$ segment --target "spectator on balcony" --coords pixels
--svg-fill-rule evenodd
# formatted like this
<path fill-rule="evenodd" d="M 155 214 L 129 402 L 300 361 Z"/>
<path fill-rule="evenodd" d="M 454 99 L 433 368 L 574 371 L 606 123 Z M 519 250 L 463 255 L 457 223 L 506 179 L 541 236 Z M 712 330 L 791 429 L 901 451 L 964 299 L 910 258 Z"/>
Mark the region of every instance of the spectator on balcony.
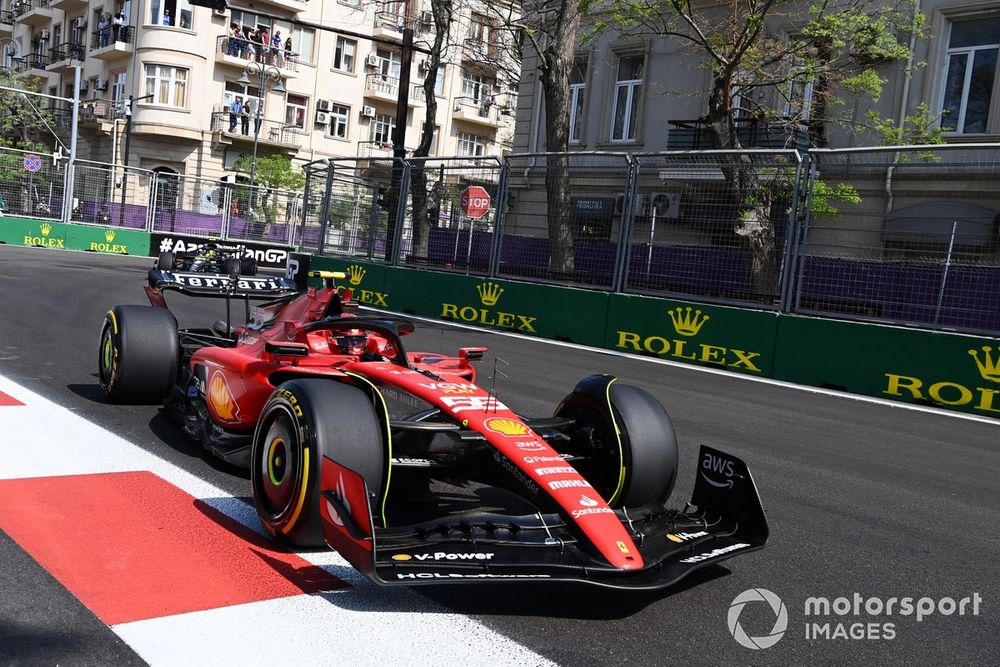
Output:
<path fill-rule="evenodd" d="M 282 53 L 281 49 L 282 41 L 280 30 L 276 30 L 271 40 L 272 51 L 274 62 L 277 66 L 282 67 L 282 62 L 281 57 Z"/>
<path fill-rule="evenodd" d="M 292 46 L 292 42 L 291 37 L 284 38 L 284 45 L 283 49 L 285 62 L 291 62 L 291 61 L 295 54 L 293 53 Z"/>
<path fill-rule="evenodd" d="M 241 26 L 235 22 L 231 24 L 229 36 L 227 40 L 226 54 L 230 56 L 234 56 L 238 57 L 242 51 L 242 46 L 243 38 Z"/>
<path fill-rule="evenodd" d="M 229 132 L 234 133 L 236 128 L 237 122 L 242 114 L 242 99 L 237 96 L 231 104 L 229 109 L 230 117 Z"/>
<path fill-rule="evenodd" d="M 101 48 L 107 47 L 111 36 L 110 29 L 110 15 L 107 13 L 102 13 L 98 21 L 97 25 L 99 37 L 99 43 Z"/>
<path fill-rule="evenodd" d="M 249 135 L 249 125 L 250 113 L 249 102 L 241 99 L 241 109 L 240 114 L 242 135 Z"/>
<path fill-rule="evenodd" d="M 256 60 L 260 61 L 260 56 L 261 48 L 259 32 L 256 28 L 251 28 L 246 32 L 248 43 L 248 60 Z"/>
<path fill-rule="evenodd" d="M 271 61 L 271 56 L 270 35 L 268 29 L 266 28 L 258 30 L 261 46 L 260 51 L 261 56 L 260 61 L 270 63 Z"/>
<path fill-rule="evenodd" d="M 169 9 L 164 9 L 163 12 L 161 23 L 164 26 L 173 26 L 173 17 L 172 17 Z"/>
<path fill-rule="evenodd" d="M 126 27 L 127 23 L 124 10 L 123 8 L 114 16 L 112 20 L 113 38 L 115 42 L 122 42 L 127 41 Z"/>

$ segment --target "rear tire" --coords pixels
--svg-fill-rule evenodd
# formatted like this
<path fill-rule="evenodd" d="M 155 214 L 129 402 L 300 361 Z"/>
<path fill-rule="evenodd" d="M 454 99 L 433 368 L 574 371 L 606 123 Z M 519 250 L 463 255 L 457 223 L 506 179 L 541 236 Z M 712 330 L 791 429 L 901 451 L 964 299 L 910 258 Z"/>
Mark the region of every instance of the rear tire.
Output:
<path fill-rule="evenodd" d="M 180 352 L 176 320 L 169 310 L 149 306 L 115 306 L 105 317 L 102 327 L 99 348 L 99 379 L 101 387 L 112 402 L 123 404 L 159 404 L 167 396 L 177 378 Z"/>
<path fill-rule="evenodd" d="M 675 482 L 678 460 L 676 438 L 670 418 L 660 403 L 649 393 L 636 387 L 617 383 L 612 377 L 596 375 L 586 378 L 564 399 L 555 412 L 556 416 L 573 418 L 576 424 L 570 431 L 571 443 L 559 450 L 582 457 L 574 465 L 612 507 L 637 507 L 652 503 L 664 503 L 669 497 Z"/>
<path fill-rule="evenodd" d="M 242 275 L 253 276 L 257 275 L 257 263 L 255 257 L 244 257 L 240 259 L 240 272 Z"/>
<path fill-rule="evenodd" d="M 159 254 L 156 267 L 160 271 L 173 271 L 175 260 L 175 256 L 173 252 L 166 251 Z"/>
<path fill-rule="evenodd" d="M 224 260 L 224 273 L 227 275 L 239 275 L 241 271 L 241 263 L 239 258 L 231 257 Z"/>
<path fill-rule="evenodd" d="M 251 456 L 251 477 L 254 502 L 263 526 L 277 542 L 294 547 L 319 547 L 324 545 L 320 516 L 320 484 L 322 461 L 324 456 L 360 474 L 366 482 L 370 494 L 383 499 L 388 477 L 388 462 L 379 421 L 368 396 L 358 388 L 334 380 L 309 378 L 292 380 L 279 385 L 264 407 L 255 433 Z"/>

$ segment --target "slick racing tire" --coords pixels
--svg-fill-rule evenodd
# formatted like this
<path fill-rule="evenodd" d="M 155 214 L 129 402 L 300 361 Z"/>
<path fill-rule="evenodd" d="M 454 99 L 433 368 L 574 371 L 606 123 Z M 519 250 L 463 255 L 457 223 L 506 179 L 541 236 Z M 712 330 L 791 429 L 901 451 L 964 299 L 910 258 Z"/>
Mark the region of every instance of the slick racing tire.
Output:
<path fill-rule="evenodd" d="M 167 396 L 177 378 L 180 354 L 177 323 L 172 313 L 166 309 L 149 306 L 115 306 L 105 317 L 101 330 L 99 349 L 99 383 L 111 402 L 123 404 L 159 404 Z"/>
<path fill-rule="evenodd" d="M 581 380 L 571 394 L 564 399 L 555 412 L 555 416 L 572 418 L 575 424 L 568 432 L 571 437 L 569 444 L 558 449 L 578 457 L 572 463 L 612 507 L 637 507 L 653 503 L 664 504 L 673 489 L 678 465 L 678 452 L 675 433 L 669 416 L 660 403 L 646 391 L 629 385 L 619 384 L 612 376 L 596 375 Z"/>
<path fill-rule="evenodd" d="M 255 276 L 257 273 L 257 263 L 255 257 L 244 257 L 240 259 L 240 275 Z"/>
<path fill-rule="evenodd" d="M 159 254 L 156 266 L 157 270 L 162 271 L 170 271 L 174 270 L 175 256 L 173 252 L 166 251 Z"/>
<path fill-rule="evenodd" d="M 292 380 L 281 384 L 273 393 L 263 409 L 254 437 L 251 458 L 251 478 L 255 507 L 264 527 L 276 541 L 288 546 L 313 548 L 324 546 L 320 515 L 320 480 L 323 457 L 327 457 L 362 476 L 371 494 L 384 499 L 383 489 L 388 479 L 388 463 L 381 429 L 370 398 L 358 388 L 333 380 L 308 378 Z"/>
<path fill-rule="evenodd" d="M 224 268 L 223 270 L 226 275 L 239 275 L 241 272 L 241 263 L 240 259 L 231 257 L 224 260 Z"/>

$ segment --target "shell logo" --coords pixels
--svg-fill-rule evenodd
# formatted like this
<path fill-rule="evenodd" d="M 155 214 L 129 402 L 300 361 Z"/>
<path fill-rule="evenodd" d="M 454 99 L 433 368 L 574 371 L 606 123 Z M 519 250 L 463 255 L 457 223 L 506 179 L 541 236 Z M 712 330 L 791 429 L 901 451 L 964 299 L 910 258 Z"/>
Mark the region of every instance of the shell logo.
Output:
<path fill-rule="evenodd" d="M 390 557 L 395 561 L 408 561 L 412 559 L 411 555 L 405 554 L 397 554 Z"/>
<path fill-rule="evenodd" d="M 239 409 L 233 397 L 225 377 L 221 371 L 216 371 L 213 375 L 209 383 L 208 392 L 208 400 L 218 418 L 224 421 L 239 421 Z"/>
<path fill-rule="evenodd" d="M 484 426 L 490 430 L 508 436 L 521 436 L 528 434 L 528 427 L 524 424 L 515 420 L 503 418 L 491 418 L 484 421 Z"/>

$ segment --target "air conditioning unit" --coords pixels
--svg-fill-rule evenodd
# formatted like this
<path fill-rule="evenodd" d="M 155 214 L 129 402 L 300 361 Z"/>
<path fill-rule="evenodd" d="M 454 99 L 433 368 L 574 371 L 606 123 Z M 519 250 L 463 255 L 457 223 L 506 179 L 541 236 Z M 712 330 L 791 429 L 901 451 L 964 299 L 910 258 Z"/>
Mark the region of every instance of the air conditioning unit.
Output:
<path fill-rule="evenodd" d="M 50 38 L 50 34 L 49 30 L 42 30 L 40 33 L 39 38 L 40 40 L 45 41 L 49 39 Z"/>
<path fill-rule="evenodd" d="M 109 83 L 107 79 L 102 80 L 98 80 L 94 90 L 101 91 L 108 91 Z"/>
<path fill-rule="evenodd" d="M 425 10 L 420 12 L 420 22 L 424 24 L 433 24 L 434 20 L 433 12 L 431 11 Z"/>
<path fill-rule="evenodd" d="M 316 113 L 316 117 L 315 121 L 317 125 L 325 125 L 329 124 L 330 120 L 330 114 L 326 112 L 320 111 Z"/>
<path fill-rule="evenodd" d="M 366 58 L 366 65 L 370 67 L 378 67 L 380 63 L 380 59 L 376 53 L 370 53 Z"/>
<path fill-rule="evenodd" d="M 669 192 L 661 192 L 652 194 L 650 202 L 650 213 L 662 218 L 674 219 L 679 218 L 680 194 Z"/>
<path fill-rule="evenodd" d="M 85 29 L 87 26 L 87 21 L 84 17 L 79 17 L 73 20 L 72 25 L 74 29 Z"/>
<path fill-rule="evenodd" d="M 376 114 L 376 109 L 372 106 L 365 105 L 361 107 L 361 114 L 363 117 L 374 118 Z"/>
<path fill-rule="evenodd" d="M 332 106 L 330 101 L 326 99 L 319 99 L 317 102 L 317 107 L 318 111 L 326 112 L 330 112 Z"/>
<path fill-rule="evenodd" d="M 88 92 L 89 88 L 89 81 L 85 79 L 82 79 L 80 83 L 80 93 L 84 93 Z"/>
<path fill-rule="evenodd" d="M 429 65 L 426 59 L 423 59 L 417 62 L 418 71 L 425 72 L 429 69 Z"/>
<path fill-rule="evenodd" d="M 220 17 L 224 17 L 227 15 L 225 9 L 213 8 L 213 16 Z"/>

